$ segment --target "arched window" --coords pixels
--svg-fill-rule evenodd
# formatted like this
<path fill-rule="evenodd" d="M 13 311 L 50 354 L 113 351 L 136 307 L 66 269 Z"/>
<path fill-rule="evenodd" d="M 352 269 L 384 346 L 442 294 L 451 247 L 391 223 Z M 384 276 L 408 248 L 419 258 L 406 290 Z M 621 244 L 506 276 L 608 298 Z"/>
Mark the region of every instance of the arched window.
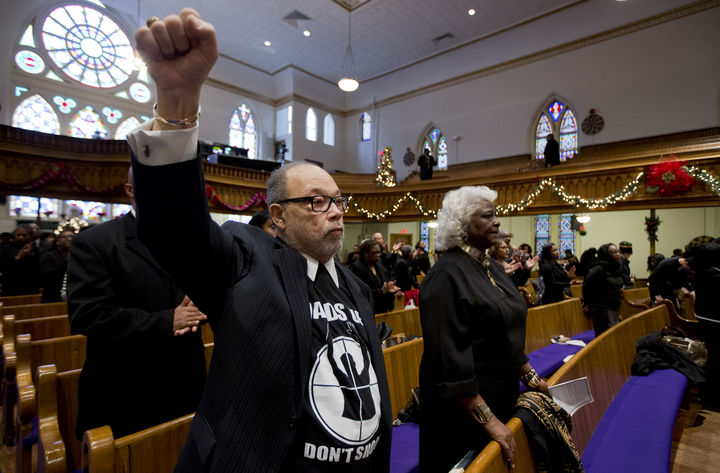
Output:
<path fill-rule="evenodd" d="M 572 158 L 577 152 L 578 146 L 578 131 L 577 122 L 573 113 L 563 100 L 556 99 L 551 99 L 540 113 L 535 130 L 535 153 L 538 160 L 544 159 L 544 152 L 547 135 L 553 134 L 560 144 L 560 158 L 562 162 Z"/>
<path fill-rule="evenodd" d="M 306 115 L 306 139 L 310 141 L 317 141 L 317 115 L 313 108 L 308 108 Z"/>
<path fill-rule="evenodd" d="M 52 134 L 60 134 L 60 124 L 57 115 L 49 103 L 44 100 L 41 96 L 36 94 L 26 99 L 19 104 L 13 115 L 12 122 L 12 126 L 29 130 Z"/>
<path fill-rule="evenodd" d="M 447 169 L 447 145 L 446 140 L 442 132 L 436 126 L 430 126 L 424 134 L 423 137 L 423 143 L 422 147 L 419 151 L 418 155 L 422 155 L 425 148 L 430 149 L 430 154 L 436 158 L 438 162 L 437 169 Z"/>
<path fill-rule="evenodd" d="M 37 11 L 32 20 L 21 26 L 12 55 L 14 62 L 9 75 L 15 95 L 11 102 L 17 113 L 24 113 L 27 97 L 38 95 L 56 115 L 58 124 L 55 134 L 78 129 L 69 123 L 76 118 L 78 110 L 91 106 L 102 119 L 105 136 L 119 135 L 119 125 L 124 117 L 132 115 L 139 116 L 151 115 L 150 105 L 153 101 L 153 93 L 149 87 L 150 78 L 146 67 L 136 55 L 130 40 L 133 25 L 128 25 L 123 18 L 98 0 L 75 0 L 64 4 L 55 4 Z M 29 124 L 27 119 L 18 116 L 19 126 L 40 131 L 40 127 Z M 66 96 L 72 88 L 68 84 L 83 86 L 85 93 L 73 93 L 74 97 Z M 52 91 L 60 92 L 56 96 Z"/>
<path fill-rule="evenodd" d="M 372 136 L 372 120 L 369 113 L 364 112 L 361 117 L 360 123 L 361 125 L 361 137 L 362 141 L 367 141 L 371 140 Z"/>
<path fill-rule="evenodd" d="M 258 137 L 256 128 L 254 115 L 246 104 L 243 103 L 235 110 L 230 121 L 229 130 L 229 144 L 236 147 L 248 149 L 248 157 L 251 159 L 257 159 L 258 147 Z"/>
<path fill-rule="evenodd" d="M 117 140 L 124 140 L 129 133 L 133 130 L 141 125 L 141 122 L 137 118 L 133 117 L 129 117 L 119 125 L 115 133 L 114 138 Z"/>
<path fill-rule="evenodd" d="M 324 119 L 323 128 L 323 143 L 327 145 L 334 146 L 335 142 L 334 135 L 335 137 L 335 126 L 334 121 L 331 114 L 327 114 Z"/>
<path fill-rule="evenodd" d="M 99 139 L 107 137 L 108 132 L 100 116 L 95 111 L 92 106 L 87 106 L 77 112 L 70 123 L 70 135 L 77 138 Z"/>

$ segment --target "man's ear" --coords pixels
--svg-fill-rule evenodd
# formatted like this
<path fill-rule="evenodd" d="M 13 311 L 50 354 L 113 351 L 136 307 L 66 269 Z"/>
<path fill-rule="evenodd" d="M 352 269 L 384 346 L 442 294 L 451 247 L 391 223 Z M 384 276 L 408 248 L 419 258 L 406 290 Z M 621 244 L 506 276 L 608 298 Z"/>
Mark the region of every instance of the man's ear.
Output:
<path fill-rule="evenodd" d="M 272 220 L 274 224 L 278 230 L 284 230 L 286 226 L 285 217 L 285 210 L 283 206 L 279 204 L 272 204 L 269 208 L 269 213 Z"/>

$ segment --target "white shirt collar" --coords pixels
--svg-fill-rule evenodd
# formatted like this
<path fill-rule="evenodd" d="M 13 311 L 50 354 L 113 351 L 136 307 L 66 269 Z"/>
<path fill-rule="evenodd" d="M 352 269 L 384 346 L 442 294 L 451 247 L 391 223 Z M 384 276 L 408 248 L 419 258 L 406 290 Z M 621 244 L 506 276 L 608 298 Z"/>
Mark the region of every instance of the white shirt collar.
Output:
<path fill-rule="evenodd" d="M 317 273 L 319 263 L 320 264 L 318 260 L 306 254 L 301 252 L 307 261 L 307 275 L 314 283 Z M 330 275 L 336 286 L 339 288 L 339 282 L 333 258 L 332 258 L 324 265 Z"/>

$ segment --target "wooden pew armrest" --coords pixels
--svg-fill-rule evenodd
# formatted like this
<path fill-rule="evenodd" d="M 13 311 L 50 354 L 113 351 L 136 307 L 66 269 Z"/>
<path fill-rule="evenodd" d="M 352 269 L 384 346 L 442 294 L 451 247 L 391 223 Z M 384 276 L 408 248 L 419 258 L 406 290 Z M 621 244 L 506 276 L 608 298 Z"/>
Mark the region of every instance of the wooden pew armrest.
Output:
<path fill-rule="evenodd" d="M 63 473 L 67 471 L 66 447 L 60 431 L 57 407 L 57 370 L 55 365 L 43 365 L 38 368 L 38 421 L 39 429 L 38 452 L 38 473 Z"/>
<path fill-rule="evenodd" d="M 82 473 L 114 473 L 114 448 L 115 440 L 111 429 L 108 425 L 85 431 L 83 438 L 82 469 Z"/>

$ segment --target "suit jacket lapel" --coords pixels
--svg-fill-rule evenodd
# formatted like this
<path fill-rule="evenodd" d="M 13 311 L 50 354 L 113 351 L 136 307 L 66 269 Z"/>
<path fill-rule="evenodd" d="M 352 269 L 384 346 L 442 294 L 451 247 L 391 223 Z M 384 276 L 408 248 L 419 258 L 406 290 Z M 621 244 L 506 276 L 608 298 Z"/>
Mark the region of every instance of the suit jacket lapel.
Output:
<path fill-rule="evenodd" d="M 308 305 L 307 261 L 300 253 L 289 247 L 282 246 L 275 249 L 274 258 L 274 263 L 278 267 L 289 305 L 295 328 L 298 347 L 298 365 L 299 379 L 303 382 L 302 396 L 305 395 L 305 384 L 309 378 L 309 367 L 312 361 L 311 357 L 312 353 L 311 346 L 312 328 Z"/>
<path fill-rule="evenodd" d="M 128 249 L 129 249 L 145 260 L 162 275 L 172 281 L 172 279 L 169 274 L 165 272 L 163 268 L 157 263 L 143 243 L 137 238 L 137 234 L 135 226 L 135 217 L 130 213 L 129 213 L 120 218 L 122 223 L 125 236 L 125 243 Z"/>

